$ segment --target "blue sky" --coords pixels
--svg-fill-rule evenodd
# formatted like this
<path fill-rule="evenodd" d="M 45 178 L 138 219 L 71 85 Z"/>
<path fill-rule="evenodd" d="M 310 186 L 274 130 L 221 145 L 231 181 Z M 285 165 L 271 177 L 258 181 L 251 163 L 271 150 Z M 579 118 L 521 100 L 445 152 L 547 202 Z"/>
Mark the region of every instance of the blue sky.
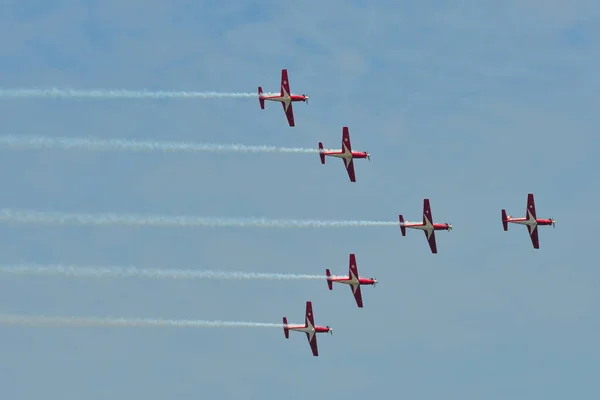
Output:
<path fill-rule="evenodd" d="M 244 5 L 236 1 L 10 1 L 0 4 L 0 88 L 51 87 L 255 92 L 257 86 L 277 91 L 281 68 L 288 68 L 292 91 L 311 95 L 310 104 L 295 106 L 296 128 L 289 128 L 278 103 L 261 110 L 256 99 L 142 100 L 0 99 L 1 133 L 258 144 L 307 147 L 339 147 L 342 126 L 349 126 L 354 149 L 370 151 L 371 162 L 356 161 L 357 182 L 351 185 L 338 159 L 321 166 L 317 155 L 105 153 L 0 149 L 1 207 L 72 212 L 112 212 L 203 216 L 395 220 L 400 212 L 410 219 L 419 219 L 424 197 L 430 198 L 434 220 L 453 223 L 454 231 L 437 234 L 439 255 L 431 255 L 422 233 L 411 231 L 404 238 L 397 227 L 329 229 L 231 229 L 0 225 L 0 263 L 33 262 L 300 273 L 347 272 L 348 253 L 356 253 L 360 275 L 377 277 L 380 285 L 363 289 L 365 309 L 357 309 L 346 286 L 329 291 L 325 281 L 274 282 L 254 281 L 167 281 L 1 276 L 0 313 L 242 320 L 280 323 L 282 315 L 301 323 L 306 300 L 312 300 L 317 323 L 334 326 L 335 336 L 319 336 L 320 358 L 312 357 L 305 336 L 292 333 L 287 341 L 280 329 L 54 328 L 0 327 L 0 397 L 9 399 L 192 398 L 299 398 L 342 395 L 347 399 L 389 396 L 418 399 L 556 399 L 599 396 L 596 373 L 600 360 L 596 334 L 600 327 L 595 238 L 600 200 L 597 122 L 600 49 L 600 8 L 595 1 L 440 2 L 255 2 Z M 558 219 L 556 229 L 540 228 L 540 250 L 533 250 L 523 226 L 502 231 L 500 209 L 521 217 L 529 191 L 535 194 L 538 216 Z"/>

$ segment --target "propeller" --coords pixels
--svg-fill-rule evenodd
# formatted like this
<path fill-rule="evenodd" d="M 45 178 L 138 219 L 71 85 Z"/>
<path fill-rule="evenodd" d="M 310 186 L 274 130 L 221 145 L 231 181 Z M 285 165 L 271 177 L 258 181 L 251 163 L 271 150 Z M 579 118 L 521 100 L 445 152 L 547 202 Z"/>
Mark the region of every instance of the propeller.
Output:
<path fill-rule="evenodd" d="M 372 278 L 373 282 L 373 286 L 374 288 L 377 284 L 377 279 L 376 278 Z"/>
<path fill-rule="evenodd" d="M 451 223 L 450 223 L 448 223 L 448 229 L 446 230 L 451 231 L 453 228 Z"/>
<path fill-rule="evenodd" d="M 304 101 L 307 105 L 308 103 L 309 96 L 307 96 L 304 94 L 303 93 L 304 99 Z"/>
<path fill-rule="evenodd" d="M 368 151 L 366 152 L 367 156 L 367 158 L 370 162 L 370 155 Z"/>
<path fill-rule="evenodd" d="M 549 219 L 553 222 L 552 223 L 553 228 L 555 228 L 555 225 L 556 221 L 552 218 Z"/>
<path fill-rule="evenodd" d="M 329 329 L 329 332 L 332 336 L 333 334 L 333 329 L 329 326 L 326 327 Z"/>

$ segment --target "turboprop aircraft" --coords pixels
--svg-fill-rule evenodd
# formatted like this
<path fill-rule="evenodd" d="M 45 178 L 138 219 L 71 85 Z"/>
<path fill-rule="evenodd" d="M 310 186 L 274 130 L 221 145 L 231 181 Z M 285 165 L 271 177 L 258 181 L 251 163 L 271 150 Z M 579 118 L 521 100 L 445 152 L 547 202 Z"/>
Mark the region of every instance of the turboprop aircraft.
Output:
<path fill-rule="evenodd" d="M 371 285 L 376 286 L 377 282 L 376 278 L 365 278 L 359 276 L 357 266 L 355 254 L 350 254 L 349 261 L 349 267 L 348 276 L 332 276 L 329 269 L 326 269 L 326 273 L 329 290 L 333 290 L 333 283 L 348 284 L 350 287 L 354 296 L 356 303 L 359 308 L 363 308 L 363 303 L 360 285 Z"/>
<path fill-rule="evenodd" d="M 318 143 L 321 163 L 325 165 L 325 156 L 340 158 L 344 160 L 345 167 L 349 176 L 351 182 L 356 182 L 353 159 L 361 159 L 367 158 L 370 162 L 370 154 L 367 152 L 352 151 L 348 127 L 343 127 L 342 138 L 342 145 L 341 150 L 336 150 L 324 149 L 322 142 Z"/>
<path fill-rule="evenodd" d="M 515 218 L 507 214 L 505 209 L 502 209 L 502 222 L 504 231 L 508 231 L 508 223 L 522 224 L 527 226 L 529 235 L 534 249 L 539 249 L 538 225 L 552 225 L 554 228 L 556 221 L 551 218 L 547 219 L 538 219 L 536 216 L 534 197 L 533 193 L 529 193 L 527 202 L 526 217 L 521 217 Z"/>
<path fill-rule="evenodd" d="M 423 214 L 423 222 L 405 222 L 403 216 L 399 214 L 399 220 L 402 236 L 406 236 L 406 228 L 423 230 L 428 241 L 432 253 L 437 253 L 437 248 L 435 234 L 435 230 L 443 230 L 452 231 L 452 225 L 448 223 L 433 223 L 429 199 L 424 199 Z"/>
<path fill-rule="evenodd" d="M 288 324 L 286 317 L 283 317 L 283 328 L 286 339 L 289 339 L 289 331 L 295 331 L 304 332 L 306 335 L 314 356 L 318 356 L 318 350 L 316 333 L 328 333 L 333 334 L 333 329 L 328 326 L 319 326 L 315 325 L 311 301 L 306 301 L 305 325 Z"/>
<path fill-rule="evenodd" d="M 265 109 L 265 101 L 276 101 L 281 102 L 290 127 L 294 127 L 295 126 L 292 102 L 297 102 L 301 101 L 307 103 L 309 96 L 302 94 L 301 95 L 295 94 L 291 94 L 290 89 L 287 69 L 282 69 L 281 78 L 281 88 L 279 94 L 264 94 L 262 88 L 263 87 L 258 87 L 258 93 L 261 109 Z"/>

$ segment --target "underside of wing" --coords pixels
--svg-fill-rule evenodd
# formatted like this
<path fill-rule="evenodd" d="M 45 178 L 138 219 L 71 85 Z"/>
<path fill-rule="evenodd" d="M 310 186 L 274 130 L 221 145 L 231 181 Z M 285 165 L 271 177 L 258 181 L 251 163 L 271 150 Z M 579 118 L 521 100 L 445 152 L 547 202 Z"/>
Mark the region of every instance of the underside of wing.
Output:
<path fill-rule="evenodd" d="M 281 94 L 283 97 L 284 93 L 290 94 L 290 87 L 289 82 L 287 69 L 282 69 L 281 82 Z"/>
<path fill-rule="evenodd" d="M 305 321 L 305 326 L 314 326 L 314 317 L 312 307 L 312 302 L 308 301 L 306 302 Z"/>
<path fill-rule="evenodd" d="M 424 199 L 423 212 L 423 224 L 425 224 L 427 223 L 426 218 L 429 222 L 433 223 L 433 220 L 431 210 L 430 203 L 429 199 Z"/>
<path fill-rule="evenodd" d="M 313 354 L 314 356 L 318 356 L 317 336 L 317 333 L 313 334 L 312 339 L 312 341 L 309 334 L 310 333 L 306 333 L 307 338 Z"/>
<path fill-rule="evenodd" d="M 349 278 L 353 277 L 351 276 L 353 275 L 357 277 L 358 277 L 358 272 L 357 267 L 356 258 L 355 254 L 350 254 L 349 257 Z"/>
<path fill-rule="evenodd" d="M 357 284 L 356 286 L 356 291 L 351 284 L 350 287 L 353 292 L 354 297 L 356 301 L 358 307 L 361 308 L 363 307 L 363 303 L 360 284 Z"/>
<path fill-rule="evenodd" d="M 538 231 L 538 227 L 537 224 L 529 234 L 534 248 L 537 249 L 539 249 L 539 242 Z"/>
<path fill-rule="evenodd" d="M 286 103 L 282 102 L 282 105 L 288 121 L 289 125 L 289 126 L 294 127 L 295 125 L 294 119 L 292 102 L 287 103 L 287 109 L 286 107 Z"/>
<path fill-rule="evenodd" d="M 431 234 L 428 238 L 428 232 L 426 231 L 424 231 L 425 235 L 427 239 L 432 253 L 436 254 L 437 252 L 437 248 L 435 234 L 435 230 L 434 232 L 432 229 Z"/>
<path fill-rule="evenodd" d="M 532 215 L 535 220 L 536 216 L 536 212 L 535 207 L 534 196 L 531 192 L 529 195 L 528 193 L 527 209 L 527 213 L 526 211 L 525 217 L 528 218 L 530 213 Z"/>
<path fill-rule="evenodd" d="M 355 182 L 356 181 L 355 177 L 355 173 L 353 159 L 350 159 L 350 161 L 347 161 L 344 159 L 345 166 L 347 170 L 347 172 L 351 182 Z"/>
<path fill-rule="evenodd" d="M 349 135 L 349 131 L 348 127 L 343 127 L 342 144 L 342 152 L 344 151 L 344 147 L 345 147 L 350 151 L 352 151 L 352 148 L 350 139 Z"/>

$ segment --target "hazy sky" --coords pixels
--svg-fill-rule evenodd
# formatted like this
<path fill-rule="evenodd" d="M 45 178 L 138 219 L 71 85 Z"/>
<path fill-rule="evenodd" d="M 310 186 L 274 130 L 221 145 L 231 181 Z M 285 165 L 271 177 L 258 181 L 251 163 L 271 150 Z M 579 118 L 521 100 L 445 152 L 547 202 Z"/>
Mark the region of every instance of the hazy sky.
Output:
<path fill-rule="evenodd" d="M 0 264 L 34 263 L 307 274 L 347 273 L 349 253 L 356 253 L 360 275 L 378 278 L 379 286 L 363 288 L 364 309 L 357 309 L 348 287 L 319 281 L 150 280 L 0 274 L 0 313 L 7 314 L 222 320 L 303 323 L 305 302 L 312 300 L 316 323 L 334 327 L 335 334 L 318 336 L 320 357 L 312 357 L 305 335 L 292 332 L 288 341 L 280 328 L 166 328 L 22 327 L 0 326 L 0 399 L 267 399 L 320 397 L 426 399 L 534 399 L 595 398 L 598 394 L 600 303 L 595 243 L 600 201 L 597 116 L 599 107 L 600 7 L 594 0 L 552 1 L 458 2 L 332 1 L 40 1 L 4 0 L 0 6 L 0 88 L 65 87 L 76 89 L 174 90 L 232 92 L 278 91 L 281 69 L 288 68 L 292 92 L 309 94 L 310 104 L 294 104 L 296 128 L 289 128 L 280 105 L 272 102 L 262 111 L 256 98 L 237 99 L 107 100 L 0 97 L 1 134 L 256 144 L 295 147 L 340 147 L 342 127 L 349 126 L 353 148 L 371 152 L 371 161 L 356 160 L 356 183 L 350 183 L 340 160 L 332 159 L 322 166 L 317 154 L 209 154 L 17 150 L 0 147 L 0 207 L 41 211 L 349 220 L 354 219 L 395 221 L 401 212 L 409 220 L 420 220 L 424 198 L 430 198 L 434 221 L 453 223 L 453 232 L 437 232 L 438 255 L 431 254 L 423 234 L 412 230 L 403 238 L 398 227 L 372 227 L 297 229 L 57 226 L 0 222 Z M 523 217 L 529 192 L 535 194 L 538 217 L 557 219 L 556 228 L 540 227 L 540 250 L 534 250 L 524 227 L 511 225 L 507 233 L 502 230 L 500 209 Z"/>

